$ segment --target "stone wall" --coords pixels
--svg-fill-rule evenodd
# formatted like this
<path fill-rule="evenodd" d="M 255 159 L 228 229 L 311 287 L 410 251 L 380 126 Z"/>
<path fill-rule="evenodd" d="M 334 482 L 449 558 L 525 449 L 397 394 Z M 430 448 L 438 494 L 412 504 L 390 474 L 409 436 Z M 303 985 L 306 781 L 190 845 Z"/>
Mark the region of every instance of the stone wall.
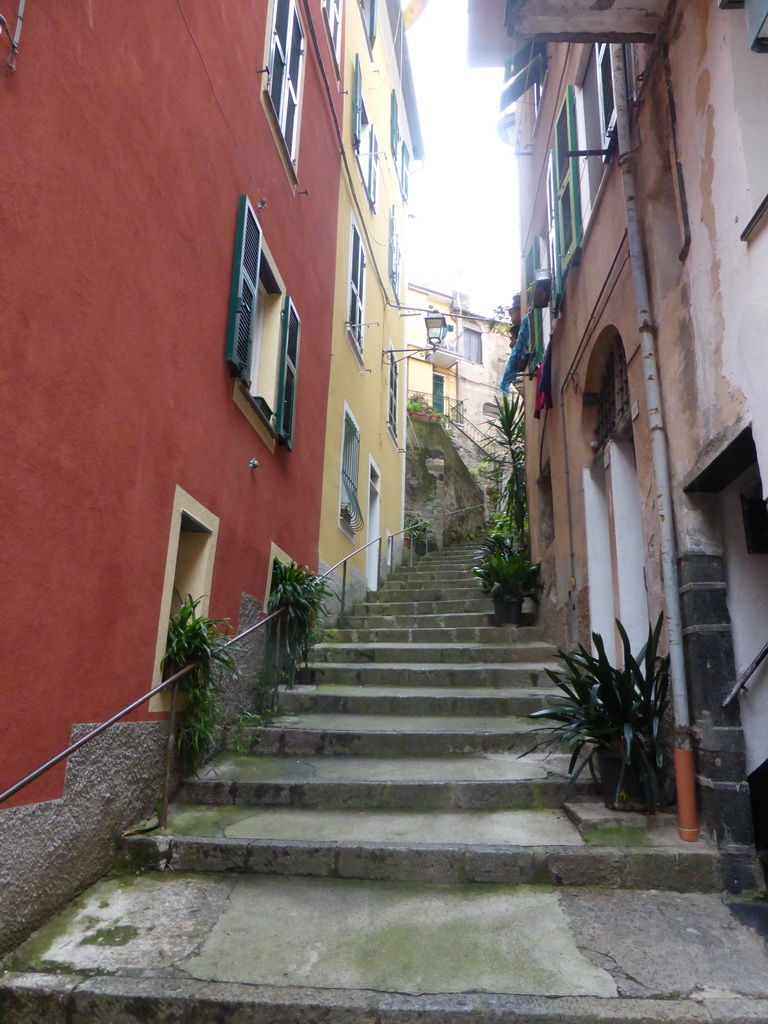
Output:
<path fill-rule="evenodd" d="M 482 530 L 485 517 L 483 492 L 462 460 L 440 422 L 418 420 L 409 416 L 407 429 L 406 484 L 405 501 L 407 517 L 426 518 L 430 524 L 429 532 L 430 548 L 434 545 L 439 549 L 475 535 Z M 453 515 L 449 513 L 466 508 L 472 510 Z"/>
<path fill-rule="evenodd" d="M 0 953 L 14 947 L 72 897 L 114 867 L 118 840 L 123 829 L 153 815 L 161 794 L 167 735 L 167 720 L 117 723 L 68 758 L 63 793 L 61 799 L 0 810 Z M 258 630 L 236 646 L 236 673 L 226 672 L 221 679 L 222 722 L 217 734 L 217 747 L 221 747 L 239 712 L 252 710 L 254 689 L 264 656 L 264 630 Z M 262 604 L 247 594 L 242 594 L 238 633 L 259 620 Z M 69 742 L 74 742 L 93 728 L 96 723 L 75 725 Z"/>
<path fill-rule="evenodd" d="M 110 869 L 113 863 L 121 830 L 151 815 L 160 794 L 167 730 L 165 721 L 119 723 L 68 758 L 63 798 L 0 811 L 0 953 L 12 948 L 63 904 Z M 82 724 L 72 730 L 72 741 L 87 733 L 93 726 Z"/>

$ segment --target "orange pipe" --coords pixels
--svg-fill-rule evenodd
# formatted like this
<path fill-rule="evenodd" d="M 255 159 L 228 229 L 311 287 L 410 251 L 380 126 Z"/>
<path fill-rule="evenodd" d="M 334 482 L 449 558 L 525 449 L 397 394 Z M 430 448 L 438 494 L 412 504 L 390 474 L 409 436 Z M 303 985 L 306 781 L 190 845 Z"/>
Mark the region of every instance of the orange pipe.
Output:
<path fill-rule="evenodd" d="M 699 838 L 698 816 L 697 811 L 694 757 L 692 749 L 676 749 L 674 751 L 674 759 L 678 816 L 678 830 L 680 839 L 689 842 L 694 842 Z"/>

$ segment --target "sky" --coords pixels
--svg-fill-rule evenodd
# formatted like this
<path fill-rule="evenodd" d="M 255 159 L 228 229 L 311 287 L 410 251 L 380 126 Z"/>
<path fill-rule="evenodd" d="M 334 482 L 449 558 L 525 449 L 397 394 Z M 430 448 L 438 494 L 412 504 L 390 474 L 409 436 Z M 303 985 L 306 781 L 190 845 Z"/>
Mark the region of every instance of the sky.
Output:
<path fill-rule="evenodd" d="M 520 286 L 517 171 L 512 149 L 501 142 L 496 130 L 503 69 L 469 69 L 466 56 L 466 0 L 430 0 L 406 36 L 412 63 L 425 155 L 424 162 L 411 170 L 409 188 L 408 280 L 447 292 L 458 290 L 469 294 L 472 312 L 490 313 L 496 305 L 507 304 Z"/>

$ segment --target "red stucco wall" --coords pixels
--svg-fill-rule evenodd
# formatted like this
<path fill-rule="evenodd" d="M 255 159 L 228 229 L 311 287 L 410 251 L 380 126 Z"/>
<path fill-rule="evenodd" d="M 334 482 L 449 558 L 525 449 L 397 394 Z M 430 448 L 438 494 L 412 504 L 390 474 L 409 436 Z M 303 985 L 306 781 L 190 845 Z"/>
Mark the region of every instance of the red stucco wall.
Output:
<path fill-rule="evenodd" d="M 153 0 L 51 0 L 27 6 L 16 75 L 0 79 L 3 156 L 0 162 L 0 410 L 0 600 L 7 638 L 0 673 L 2 696 L 0 790 L 67 744 L 73 722 L 99 722 L 150 688 L 174 490 L 178 483 L 221 519 L 209 612 L 236 621 L 242 591 L 263 595 L 271 541 L 315 568 L 316 562 L 333 291 L 339 157 L 328 101 L 308 35 L 297 187 L 308 195 L 294 195 L 260 100 L 267 21 L 267 0 L 157 2 Z M 303 321 L 294 451 L 271 454 L 232 401 L 233 385 L 223 358 L 237 201 L 242 192 L 267 204 L 259 216 L 265 239 Z M 23 802 L 61 795 L 62 769 L 26 790 Z M 321 29 L 320 0 L 309 0 L 313 19 Z M 331 68 L 326 37 L 317 32 L 324 61 Z"/>

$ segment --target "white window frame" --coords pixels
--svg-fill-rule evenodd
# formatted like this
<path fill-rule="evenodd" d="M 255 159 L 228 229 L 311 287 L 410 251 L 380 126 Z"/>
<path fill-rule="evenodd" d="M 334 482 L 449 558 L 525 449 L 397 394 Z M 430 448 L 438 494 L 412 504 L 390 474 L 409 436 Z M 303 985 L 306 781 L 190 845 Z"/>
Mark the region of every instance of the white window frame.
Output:
<path fill-rule="evenodd" d="M 474 328 L 465 327 L 462 333 L 462 357 L 468 361 L 478 365 L 482 365 L 483 359 L 483 337 L 482 332 Z M 473 358 L 468 355 L 467 336 L 470 334 L 477 337 L 477 347 L 478 359 Z"/>
<path fill-rule="evenodd" d="M 379 155 L 378 140 L 373 123 L 369 118 L 364 98 L 360 96 L 360 142 L 357 155 L 361 174 L 371 208 L 376 211 L 378 187 L 378 169 Z"/>
<path fill-rule="evenodd" d="M 338 67 L 340 59 L 342 26 L 342 12 L 343 0 L 322 0 L 322 7 L 328 32 L 336 62 Z"/>
<path fill-rule="evenodd" d="M 295 164 L 297 159 L 301 93 L 305 55 L 304 39 L 305 35 L 296 0 L 275 0 L 274 5 L 270 44 L 269 69 L 267 92 L 285 145 L 291 162 Z M 276 71 L 279 62 L 282 72 L 279 83 L 279 95 L 275 95 Z M 278 29 L 285 11 L 285 39 L 281 38 Z"/>
<path fill-rule="evenodd" d="M 351 339 L 358 354 L 362 357 L 364 350 L 365 292 L 365 274 L 367 261 L 362 236 L 354 220 L 351 225 L 350 240 L 349 273 L 348 277 L 349 283 L 346 326 L 348 335 Z M 359 256 L 356 261 L 356 251 Z"/>

